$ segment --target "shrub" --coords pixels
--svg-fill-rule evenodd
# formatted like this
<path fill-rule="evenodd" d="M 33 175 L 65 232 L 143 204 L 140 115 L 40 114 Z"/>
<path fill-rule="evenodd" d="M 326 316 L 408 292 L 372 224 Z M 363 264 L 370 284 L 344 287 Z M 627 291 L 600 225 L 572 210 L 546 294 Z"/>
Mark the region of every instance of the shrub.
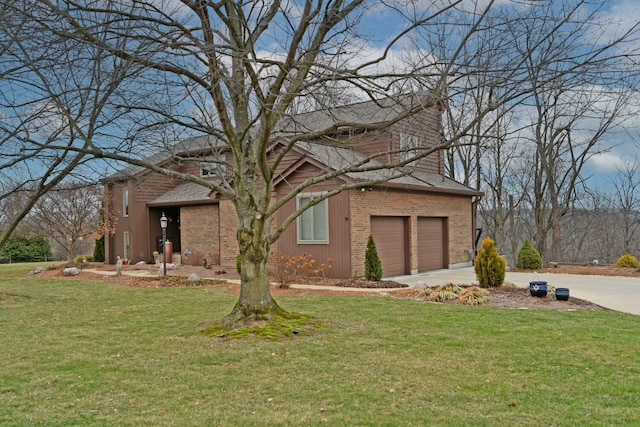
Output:
<path fill-rule="evenodd" d="M 365 255 L 365 279 L 372 281 L 377 281 L 381 280 L 383 273 L 382 265 L 379 257 L 377 251 L 376 245 L 372 235 L 369 235 Z"/>
<path fill-rule="evenodd" d="M 542 258 L 539 252 L 531 243 L 527 238 L 524 243 L 519 252 L 518 255 L 516 266 L 519 269 L 531 270 L 540 269 L 542 266 Z"/>
<path fill-rule="evenodd" d="M 463 290 L 459 295 L 458 300 L 461 304 L 466 305 L 482 305 L 489 301 L 489 292 L 485 289 L 480 288 L 476 286 L 472 286 Z"/>
<path fill-rule="evenodd" d="M 433 289 L 429 288 L 421 288 L 417 289 L 414 289 L 410 291 L 409 291 L 408 295 L 409 297 L 418 299 L 422 299 L 426 298 L 433 293 Z"/>
<path fill-rule="evenodd" d="M 47 238 L 40 236 L 34 236 L 32 237 L 16 235 L 12 235 L 7 240 L 3 247 L 0 250 L 0 258 L 8 258 L 13 262 L 35 261 L 50 260 L 52 257 L 51 250 L 51 246 Z"/>
<path fill-rule="evenodd" d="M 454 284 L 450 283 L 438 287 L 429 295 L 428 300 L 434 302 L 444 302 L 457 299 L 462 288 Z"/>
<path fill-rule="evenodd" d="M 100 238 L 95 241 L 95 243 L 93 255 L 93 260 L 96 262 L 104 262 L 105 260 L 105 240 L 104 236 L 101 236 Z"/>
<path fill-rule="evenodd" d="M 476 277 L 481 287 L 496 287 L 501 286 L 504 281 L 506 270 L 506 261 L 498 255 L 494 240 L 488 237 L 483 240 L 482 246 L 475 261 L 474 266 Z"/>
<path fill-rule="evenodd" d="M 326 278 L 326 270 L 332 269 L 332 259 L 327 259 L 325 264 L 319 264 L 309 255 L 305 253 L 301 255 L 289 257 L 280 253 L 277 253 L 272 256 L 273 266 L 272 276 L 276 279 L 280 288 L 289 288 L 296 278 L 302 281 L 311 277 L 319 277 Z"/>
<path fill-rule="evenodd" d="M 636 257 L 628 254 L 625 254 L 618 259 L 615 265 L 616 267 L 621 268 L 638 268 L 638 261 Z"/>

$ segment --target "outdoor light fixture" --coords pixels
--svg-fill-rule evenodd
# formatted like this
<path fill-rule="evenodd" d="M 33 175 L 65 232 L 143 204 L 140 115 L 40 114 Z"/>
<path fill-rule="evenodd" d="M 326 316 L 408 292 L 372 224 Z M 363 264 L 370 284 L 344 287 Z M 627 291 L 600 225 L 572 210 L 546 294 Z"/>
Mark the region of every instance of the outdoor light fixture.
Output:
<path fill-rule="evenodd" d="M 164 275 L 165 277 L 167 273 L 166 260 L 166 230 L 168 222 L 167 218 L 163 212 L 161 217 L 160 220 L 160 224 L 162 231 L 162 243 L 163 265 L 163 269 Z"/>

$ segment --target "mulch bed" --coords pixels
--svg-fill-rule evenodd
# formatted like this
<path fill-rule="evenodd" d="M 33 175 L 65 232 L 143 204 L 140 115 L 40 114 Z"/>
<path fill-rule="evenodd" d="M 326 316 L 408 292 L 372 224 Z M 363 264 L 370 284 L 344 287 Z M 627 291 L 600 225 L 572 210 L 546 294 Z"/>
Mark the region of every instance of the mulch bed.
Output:
<path fill-rule="evenodd" d="M 230 294 L 238 295 L 240 286 L 236 283 L 229 282 L 225 279 L 240 279 L 236 272 L 227 272 L 220 274 L 218 270 L 214 271 L 195 266 L 182 266 L 176 270 L 169 270 L 167 276 L 158 275 L 159 269 L 154 266 L 125 266 L 124 270 L 129 272 L 147 270 L 150 275 L 144 276 L 124 274 L 120 276 L 109 276 L 85 270 L 78 276 L 63 276 L 64 264 L 47 269 L 37 277 L 59 278 L 63 280 L 91 280 L 107 282 L 118 286 L 139 288 L 190 287 L 214 287 L 225 288 Z M 305 281 L 309 284 L 329 286 L 327 289 L 314 289 L 282 288 L 276 285 L 271 286 L 273 296 L 342 295 L 371 295 L 411 299 L 423 299 L 413 296 L 414 289 L 405 284 L 392 281 L 368 281 L 361 279 L 338 280 L 334 279 L 311 278 Z M 509 286 L 503 286 L 498 288 L 491 288 L 487 306 L 502 307 L 518 309 L 579 310 L 603 310 L 604 308 L 591 302 L 571 297 L 566 301 L 558 301 L 551 292 L 544 298 L 532 297 L 528 289 Z M 113 266 L 95 264 L 90 267 L 104 271 L 115 271 Z M 186 278 L 193 273 L 208 280 L 190 281 Z M 545 272 L 569 273 L 567 268 L 555 268 Z M 615 274 L 618 270 L 599 268 L 588 271 L 608 272 Z M 343 292 L 339 289 L 344 287 L 356 288 L 362 291 Z M 569 270 L 574 274 L 585 269 L 574 268 Z M 382 293 L 372 291 L 372 289 L 389 289 Z M 459 304 L 456 300 L 444 304 Z"/>
<path fill-rule="evenodd" d="M 408 288 L 409 285 L 400 283 L 393 281 L 388 280 L 374 281 L 369 281 L 361 279 L 353 278 L 352 279 L 342 280 L 334 284 L 334 286 L 341 287 L 372 289 L 376 289 L 401 288 Z"/>

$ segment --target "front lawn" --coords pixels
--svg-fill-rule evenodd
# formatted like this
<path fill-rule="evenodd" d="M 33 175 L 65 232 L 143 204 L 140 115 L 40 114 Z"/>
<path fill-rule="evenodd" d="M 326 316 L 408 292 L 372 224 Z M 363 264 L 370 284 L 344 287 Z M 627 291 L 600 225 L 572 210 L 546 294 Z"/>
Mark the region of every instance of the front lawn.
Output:
<path fill-rule="evenodd" d="M 209 287 L 134 289 L 99 282 L 36 278 L 25 273 L 34 266 L 0 266 L 0 425 L 95 426 L 179 426 L 418 425 L 517 425 L 636 425 L 640 423 L 640 317 L 608 311 L 570 312 L 442 305 L 402 299 L 345 295 L 278 298 L 283 308 L 316 316 L 327 324 L 313 335 L 275 342 L 251 338 L 231 341 L 204 337 L 196 331 L 200 323 L 217 319 L 231 310 L 236 298 L 221 288 Z"/>

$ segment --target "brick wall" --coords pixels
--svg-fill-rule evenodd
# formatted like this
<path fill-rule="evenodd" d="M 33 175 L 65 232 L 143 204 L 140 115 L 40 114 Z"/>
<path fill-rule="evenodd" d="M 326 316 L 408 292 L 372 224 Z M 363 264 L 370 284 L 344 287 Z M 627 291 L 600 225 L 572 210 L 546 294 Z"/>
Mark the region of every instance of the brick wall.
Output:
<path fill-rule="evenodd" d="M 236 269 L 236 259 L 239 252 L 237 240 L 237 232 L 239 225 L 236 210 L 231 200 L 221 199 L 219 204 L 220 226 L 220 265 L 227 269 Z"/>
<path fill-rule="evenodd" d="M 190 206 L 182 207 L 180 212 L 182 260 L 183 263 L 201 263 L 204 256 L 210 264 L 219 264 L 220 260 L 219 219 L 220 218 L 218 205 L 207 205 L 205 206 Z M 195 256 L 201 258 L 197 260 L 185 258 L 185 251 L 190 251 Z"/>
<path fill-rule="evenodd" d="M 418 268 L 417 217 L 443 217 L 448 219 L 448 255 L 449 265 L 468 262 L 466 250 L 472 247 L 472 231 L 471 198 L 467 196 L 443 195 L 435 193 L 425 194 L 404 191 L 375 189 L 367 192 L 355 191 L 350 191 L 350 203 L 351 209 L 350 220 L 352 249 L 351 270 L 354 277 L 362 276 L 364 272 L 364 257 L 367 239 L 370 233 L 370 216 L 380 215 L 387 216 L 403 216 L 409 218 L 409 248 L 410 270 L 415 272 Z"/>

